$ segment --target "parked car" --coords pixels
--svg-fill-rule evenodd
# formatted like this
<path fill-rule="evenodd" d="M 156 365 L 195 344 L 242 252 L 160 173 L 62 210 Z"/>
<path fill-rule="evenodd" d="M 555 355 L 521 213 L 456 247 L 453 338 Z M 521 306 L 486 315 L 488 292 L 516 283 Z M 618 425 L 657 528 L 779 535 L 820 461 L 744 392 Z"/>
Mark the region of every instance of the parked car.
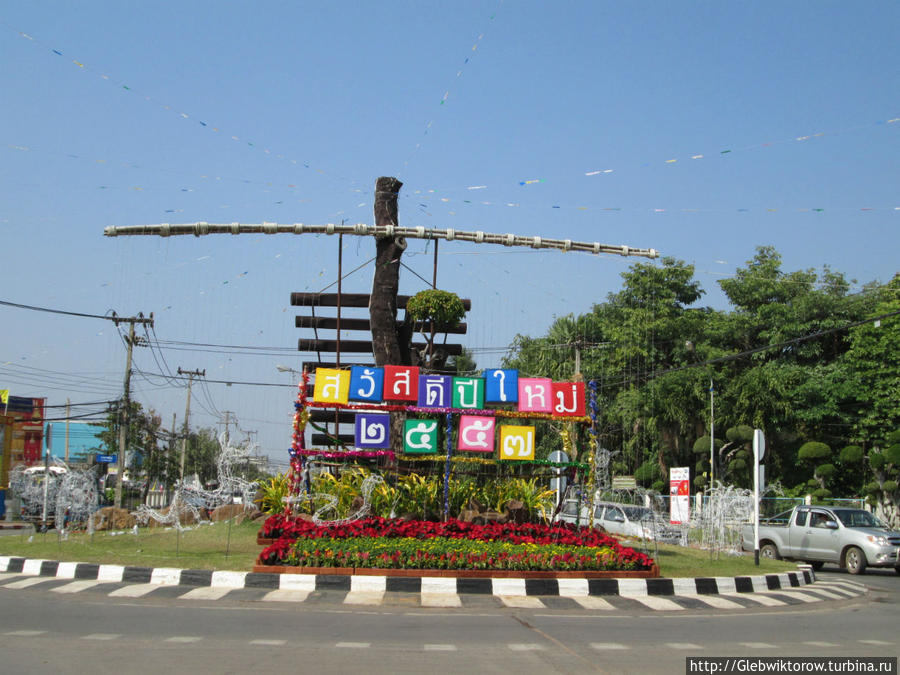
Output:
<path fill-rule="evenodd" d="M 760 557 L 809 561 L 815 569 L 820 569 L 826 562 L 845 567 L 851 574 L 861 574 L 869 567 L 892 567 L 900 575 L 900 532 L 891 530 L 871 513 L 862 509 L 837 507 L 799 506 L 790 511 L 781 513 L 761 523 L 759 527 Z M 742 530 L 742 549 L 749 551 L 754 550 L 754 525 L 745 525 Z"/>
<path fill-rule="evenodd" d="M 595 502 L 592 525 L 601 527 L 607 532 L 621 536 L 671 543 L 677 543 L 681 537 L 681 532 L 670 524 L 666 519 L 649 508 L 643 506 L 613 502 Z M 589 523 L 589 503 L 582 503 L 579 518 L 579 499 L 567 499 L 556 518 L 558 522 L 578 523 L 586 525 Z"/>

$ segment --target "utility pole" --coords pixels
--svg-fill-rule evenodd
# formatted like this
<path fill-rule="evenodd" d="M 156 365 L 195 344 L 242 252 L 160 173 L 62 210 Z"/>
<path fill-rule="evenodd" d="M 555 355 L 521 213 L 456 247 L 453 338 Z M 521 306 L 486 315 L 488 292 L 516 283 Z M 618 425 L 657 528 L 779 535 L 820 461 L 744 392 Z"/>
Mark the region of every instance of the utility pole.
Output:
<path fill-rule="evenodd" d="M 177 371 L 179 375 L 188 375 L 188 381 L 187 398 L 184 427 L 184 434 L 182 440 L 182 447 L 180 463 L 180 475 L 181 485 L 184 486 L 184 475 L 186 448 L 188 436 L 191 395 L 192 382 L 194 377 L 205 377 L 205 370 L 184 371 L 179 367 Z"/>
<path fill-rule="evenodd" d="M 68 465 L 69 459 L 69 438 L 70 406 L 70 400 L 67 396 L 66 407 L 65 437 L 65 461 Z"/>
<path fill-rule="evenodd" d="M 169 450 L 169 458 L 173 457 L 176 450 L 176 413 L 173 412 L 173 423 L 171 428 Z M 165 487 L 167 496 L 170 484 L 169 482 L 170 474 L 170 459 L 167 459 L 165 464 L 166 468 L 166 476 Z"/>
<path fill-rule="evenodd" d="M 127 437 L 127 432 L 129 421 L 130 393 L 130 383 L 133 347 L 137 342 L 135 335 L 135 323 L 153 326 L 153 314 L 151 313 L 149 318 L 144 318 L 142 314 L 137 317 L 123 318 L 117 317 L 114 313 L 111 319 L 117 326 L 121 323 L 130 323 L 129 332 L 126 342 L 128 347 L 124 383 L 123 405 L 120 410 L 120 419 L 117 460 L 117 475 L 114 504 L 116 508 L 121 508 Z"/>
<path fill-rule="evenodd" d="M 227 447 L 230 441 L 230 428 L 229 430 L 230 423 L 230 419 L 231 411 L 224 411 L 224 415 L 225 419 L 224 418 L 225 434 L 225 443 Z"/>
<path fill-rule="evenodd" d="M 714 386 L 712 377 L 710 377 L 710 385 L 709 389 L 710 395 L 710 480 L 709 484 L 711 490 L 714 486 L 714 451 L 715 447 L 714 426 Z"/>

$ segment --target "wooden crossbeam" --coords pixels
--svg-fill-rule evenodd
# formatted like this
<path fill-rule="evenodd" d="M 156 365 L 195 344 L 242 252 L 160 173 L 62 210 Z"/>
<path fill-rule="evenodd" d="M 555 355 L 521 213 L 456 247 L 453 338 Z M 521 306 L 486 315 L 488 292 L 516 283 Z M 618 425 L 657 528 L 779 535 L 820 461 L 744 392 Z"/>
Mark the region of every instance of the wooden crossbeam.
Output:
<path fill-rule="evenodd" d="M 338 340 L 323 340 L 300 338 L 298 342 L 298 351 L 305 352 L 323 352 L 336 353 L 338 349 Z M 372 353 L 372 342 L 360 340 L 340 340 L 340 353 Z M 440 344 L 434 346 L 434 350 L 441 349 L 450 355 L 457 356 L 462 354 L 462 344 Z M 426 343 L 413 343 L 412 348 L 420 351 L 427 348 Z"/>
<path fill-rule="evenodd" d="M 338 293 L 332 293 L 292 292 L 290 298 L 290 305 L 297 306 L 338 307 Z M 370 294 L 342 293 L 340 297 L 340 305 L 344 308 L 368 308 L 370 300 Z M 397 309 L 405 309 L 411 296 L 397 295 Z M 471 310 L 471 299 L 461 299 L 466 312 Z"/>
<path fill-rule="evenodd" d="M 297 315 L 295 319 L 295 326 L 299 328 L 328 329 L 337 329 L 337 317 L 303 316 Z M 342 318 L 340 324 L 341 330 L 370 331 L 370 319 Z M 461 322 L 447 328 L 436 330 L 437 333 L 462 334 L 467 333 L 467 323 Z M 427 333 L 431 331 L 431 322 L 415 322 L 414 331 Z"/>

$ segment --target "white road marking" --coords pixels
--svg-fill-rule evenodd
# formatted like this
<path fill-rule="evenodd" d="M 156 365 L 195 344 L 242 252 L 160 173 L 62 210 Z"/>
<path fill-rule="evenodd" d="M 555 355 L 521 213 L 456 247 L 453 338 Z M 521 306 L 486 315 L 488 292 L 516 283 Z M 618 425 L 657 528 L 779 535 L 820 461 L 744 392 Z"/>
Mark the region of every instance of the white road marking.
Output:
<path fill-rule="evenodd" d="M 836 643 L 829 642 L 823 641 L 805 641 L 803 644 L 811 646 L 822 647 L 836 647 L 841 646 Z"/>
<path fill-rule="evenodd" d="M 179 599 L 198 600 L 216 600 L 221 598 L 228 594 L 234 587 L 197 587 L 180 596 Z"/>
<path fill-rule="evenodd" d="M 165 639 L 164 641 L 170 643 L 194 643 L 199 641 L 203 639 L 202 637 L 194 636 L 176 636 Z"/>
<path fill-rule="evenodd" d="M 30 577 L 28 578 L 19 580 L 5 585 L 6 588 L 18 589 L 22 589 L 47 582 L 54 579 L 51 577 Z"/>
<path fill-rule="evenodd" d="M 452 644 L 427 644 L 422 647 L 426 651 L 457 651 L 457 646 Z"/>
<path fill-rule="evenodd" d="M 286 644 L 286 640 L 266 639 L 258 639 L 250 641 L 250 645 L 265 646 L 282 646 Z"/>
<path fill-rule="evenodd" d="M 17 630 L 17 631 L 4 632 L 4 636 L 21 637 L 31 637 L 45 634 L 48 632 L 45 630 Z"/>
<path fill-rule="evenodd" d="M 866 640 L 857 640 L 862 644 L 866 644 L 876 646 L 889 646 L 895 644 L 892 642 L 877 640 L 868 639 Z"/>
<path fill-rule="evenodd" d="M 536 643 L 511 643 L 513 644 L 508 644 L 508 648 L 512 651 L 540 651 L 544 649 L 544 646 Z"/>
<path fill-rule="evenodd" d="M 829 590 L 825 590 L 821 588 L 811 588 L 808 590 L 812 593 L 820 595 L 827 599 L 844 599 L 848 596 L 845 594 L 840 594 Z"/>
<path fill-rule="evenodd" d="M 427 607 L 461 607 L 461 601 L 458 595 L 446 593 L 421 593 L 421 605 Z"/>
<path fill-rule="evenodd" d="M 705 649 L 700 645 L 692 643 L 671 643 L 666 643 L 666 645 L 672 649 L 681 650 L 700 650 Z"/>
<path fill-rule="evenodd" d="M 384 595 L 384 591 L 349 591 L 343 601 L 343 604 L 356 605 L 380 605 L 383 601 Z"/>
<path fill-rule="evenodd" d="M 148 583 L 144 584 L 137 584 L 126 586 L 111 592 L 108 596 L 113 597 L 125 597 L 134 598 L 141 597 L 150 593 L 151 592 L 160 588 L 160 584 L 154 583 Z"/>
<path fill-rule="evenodd" d="M 535 597 L 515 595 L 500 595 L 495 597 L 499 598 L 500 600 L 505 606 L 515 608 L 541 609 L 545 609 L 546 607 L 542 601 Z"/>
<path fill-rule="evenodd" d="M 581 606 L 586 609 L 609 611 L 616 608 L 610 603 L 602 598 L 591 596 L 586 597 L 572 597 L 573 600 Z"/>
<path fill-rule="evenodd" d="M 631 596 L 632 599 L 654 610 L 684 610 L 685 608 L 671 600 L 663 597 L 646 595 L 648 596 Z"/>
<path fill-rule="evenodd" d="M 746 594 L 741 594 L 736 597 L 741 597 L 759 604 L 765 606 L 773 607 L 778 606 L 784 606 L 788 604 L 783 601 L 758 593 L 748 593 Z"/>
<path fill-rule="evenodd" d="M 591 643 L 590 645 L 592 649 L 599 650 L 626 650 L 631 648 L 626 645 L 619 643 Z"/>
<path fill-rule="evenodd" d="M 700 601 L 712 607 L 723 609 L 744 609 L 743 605 L 728 599 L 713 595 L 696 595 L 691 597 Z"/>
<path fill-rule="evenodd" d="M 784 594 L 808 603 L 811 602 L 817 602 L 822 601 L 822 599 L 813 595 L 808 594 L 797 591 L 789 591 Z"/>
<path fill-rule="evenodd" d="M 262 601 L 271 602 L 305 602 L 312 591 L 307 590 L 273 590 L 262 597 Z"/>
<path fill-rule="evenodd" d="M 364 642 L 340 642 L 335 644 L 335 648 L 360 649 L 365 649 L 370 647 L 372 643 Z"/>
<path fill-rule="evenodd" d="M 119 634 L 108 634 L 96 633 L 83 636 L 82 640 L 83 639 L 88 640 L 92 640 L 105 641 L 114 640 L 122 636 Z"/>
<path fill-rule="evenodd" d="M 774 649 L 778 647 L 775 644 L 760 642 L 741 642 L 740 645 L 753 649 Z"/>
<path fill-rule="evenodd" d="M 59 587 L 49 589 L 53 592 L 67 594 L 80 592 L 98 585 L 103 582 L 91 580 L 77 580 Z"/>

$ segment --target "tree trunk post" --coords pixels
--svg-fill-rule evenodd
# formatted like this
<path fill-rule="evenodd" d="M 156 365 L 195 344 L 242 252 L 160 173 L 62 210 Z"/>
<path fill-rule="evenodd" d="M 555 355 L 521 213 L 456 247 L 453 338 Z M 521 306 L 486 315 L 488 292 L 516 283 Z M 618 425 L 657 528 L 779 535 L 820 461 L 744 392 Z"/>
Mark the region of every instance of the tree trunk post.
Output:
<path fill-rule="evenodd" d="M 369 307 L 372 337 L 373 354 L 376 366 L 391 365 L 411 365 L 409 345 L 401 341 L 397 325 L 397 297 L 399 290 L 399 279 L 400 259 L 407 245 L 404 238 L 391 235 L 377 235 L 376 240 L 376 261 Z M 397 196 L 403 183 L 394 177 L 378 177 L 375 187 L 374 212 L 376 226 L 398 226 Z"/>
<path fill-rule="evenodd" d="M 397 297 L 399 290 L 400 259 L 407 245 L 404 238 L 391 235 L 377 235 L 376 240 L 376 261 L 369 307 L 373 354 L 376 366 L 393 365 L 413 365 L 410 344 L 411 326 L 409 321 L 404 321 L 403 329 L 397 330 Z M 375 187 L 374 212 L 375 226 L 398 226 L 398 210 L 397 199 L 402 182 L 392 177 L 378 177 Z M 391 427 L 392 449 L 396 456 L 403 452 L 403 441 L 405 414 L 391 413 Z M 396 466 L 396 459 L 390 464 Z"/>

